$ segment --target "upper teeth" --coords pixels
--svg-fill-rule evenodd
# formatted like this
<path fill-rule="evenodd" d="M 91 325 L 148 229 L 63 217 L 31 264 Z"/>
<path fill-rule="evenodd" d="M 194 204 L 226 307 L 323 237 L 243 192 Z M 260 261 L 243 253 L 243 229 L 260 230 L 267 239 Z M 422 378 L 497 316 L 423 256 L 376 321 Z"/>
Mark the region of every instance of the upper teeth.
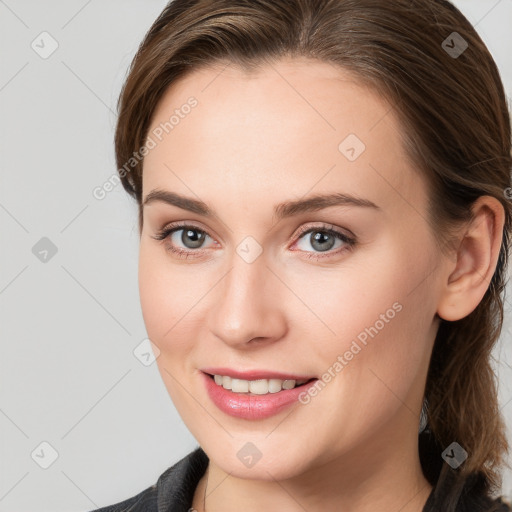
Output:
<path fill-rule="evenodd" d="M 256 394 L 276 393 L 284 389 L 291 389 L 308 381 L 306 380 L 298 380 L 298 381 L 291 379 L 284 380 L 278 379 L 260 379 L 251 381 L 247 380 L 233 378 L 229 376 L 214 375 L 215 383 L 222 386 L 226 389 L 239 393 L 250 392 Z"/>

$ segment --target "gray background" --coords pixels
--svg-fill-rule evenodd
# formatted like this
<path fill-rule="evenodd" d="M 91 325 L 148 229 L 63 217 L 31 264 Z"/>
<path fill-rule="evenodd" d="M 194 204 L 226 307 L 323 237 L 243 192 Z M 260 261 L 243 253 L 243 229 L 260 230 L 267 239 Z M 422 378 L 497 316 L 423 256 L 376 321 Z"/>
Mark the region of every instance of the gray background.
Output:
<path fill-rule="evenodd" d="M 145 366 L 133 353 L 146 337 L 139 302 L 137 282 L 138 239 L 136 206 L 119 185 L 100 202 L 91 193 L 114 173 L 113 139 L 116 102 L 125 73 L 142 37 L 167 2 L 163 0 L 78 0 L 58 1 L 0 0 L 0 130 L 0 224 L 1 228 L 0 293 L 1 336 L 0 385 L 0 512 L 83 511 L 126 499 L 153 484 L 164 470 L 192 450 L 197 444 L 174 409 L 155 364 Z M 512 94 L 512 31 L 512 0 L 468 1 L 454 2 L 477 28 L 499 65 L 509 98 Z M 496 353 L 500 387 L 500 399 L 512 439 L 512 360 L 511 337 L 512 299 L 508 298 L 506 325 Z M 506 471 L 503 492 L 512 497 L 512 472 Z M 44 60 L 39 53 L 50 50 L 53 39 L 59 44 L 57 50 Z M 42 442 L 48 443 L 59 455 L 50 466 L 52 450 Z M 45 236 L 58 251 L 53 255 L 48 240 L 39 241 Z M 51 35 L 38 37 L 45 30 Z"/>

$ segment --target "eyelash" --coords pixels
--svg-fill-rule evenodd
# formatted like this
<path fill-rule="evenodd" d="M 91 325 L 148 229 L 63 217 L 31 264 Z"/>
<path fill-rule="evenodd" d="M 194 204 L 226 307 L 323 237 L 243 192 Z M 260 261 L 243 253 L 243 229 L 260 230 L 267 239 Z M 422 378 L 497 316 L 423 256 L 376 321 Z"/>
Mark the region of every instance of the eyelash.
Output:
<path fill-rule="evenodd" d="M 345 246 L 333 251 L 326 251 L 325 254 L 317 252 L 304 251 L 307 259 L 312 259 L 319 260 L 337 255 L 353 249 L 356 244 L 356 240 L 335 229 L 329 225 L 324 224 L 317 226 L 300 228 L 297 237 L 297 241 L 305 235 L 312 232 L 319 232 L 331 235 L 345 243 Z M 177 222 L 166 226 L 157 232 L 153 238 L 159 241 L 164 241 L 175 232 L 187 228 L 204 234 L 212 238 L 207 232 L 193 225 L 183 222 Z M 192 256 L 193 253 L 201 253 L 205 249 L 182 249 L 170 245 L 165 249 L 181 258 L 197 257 L 199 256 Z"/>

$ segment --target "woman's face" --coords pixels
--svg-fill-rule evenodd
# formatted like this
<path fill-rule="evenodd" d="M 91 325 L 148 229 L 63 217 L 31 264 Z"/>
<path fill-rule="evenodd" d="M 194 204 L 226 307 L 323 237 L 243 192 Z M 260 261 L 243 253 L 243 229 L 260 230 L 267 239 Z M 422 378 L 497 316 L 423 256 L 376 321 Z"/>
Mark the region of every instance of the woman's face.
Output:
<path fill-rule="evenodd" d="M 430 354 L 438 325 L 436 313 L 440 287 L 438 252 L 426 219 L 427 196 L 424 181 L 406 159 L 400 141 L 399 125 L 390 106 L 368 89 L 355 84 L 348 73 L 325 63 L 305 60 L 283 60 L 249 75 L 232 65 L 212 67 L 193 72 L 168 89 L 152 118 L 144 164 L 143 199 L 154 197 L 144 205 L 140 250 L 139 285 L 143 315 L 148 335 L 160 352 L 157 361 L 160 374 L 183 421 L 215 464 L 231 474 L 255 479 L 288 478 L 344 456 L 355 467 L 392 456 L 415 457 L 420 410 Z M 298 377 L 318 379 L 296 390 L 256 393 L 224 391 L 203 372 L 239 377 L 254 370 L 246 379 Z M 167 238 L 156 240 L 160 231 L 167 230 Z M 358 199 L 359 203 L 342 200 L 344 195 Z M 168 193 L 168 202 L 154 192 Z"/>

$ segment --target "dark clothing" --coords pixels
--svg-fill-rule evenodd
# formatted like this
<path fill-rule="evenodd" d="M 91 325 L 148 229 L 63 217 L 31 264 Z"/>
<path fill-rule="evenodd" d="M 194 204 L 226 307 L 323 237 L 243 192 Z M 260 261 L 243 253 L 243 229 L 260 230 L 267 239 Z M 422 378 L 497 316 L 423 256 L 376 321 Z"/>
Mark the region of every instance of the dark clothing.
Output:
<path fill-rule="evenodd" d="M 159 478 L 156 484 L 146 489 L 135 496 L 119 503 L 95 510 L 90 512 L 188 512 L 191 507 L 196 486 L 206 470 L 209 460 L 204 451 L 199 447 L 193 451 L 165 471 Z M 424 507 L 422 512 L 445 512 L 450 509 L 459 512 L 510 512 L 512 509 L 500 499 L 495 500 L 476 494 L 470 480 L 459 490 L 453 494 L 453 485 L 457 486 L 456 472 L 444 463 L 442 484 L 434 487 Z M 451 498 L 454 508 L 450 508 L 446 503 L 449 489 L 453 495 Z"/>
<path fill-rule="evenodd" d="M 197 484 L 206 471 L 209 459 L 203 450 L 198 447 L 161 474 L 156 484 L 146 489 L 135 496 L 119 503 L 95 510 L 90 512 L 188 512 L 191 507 L 194 494 Z"/>

